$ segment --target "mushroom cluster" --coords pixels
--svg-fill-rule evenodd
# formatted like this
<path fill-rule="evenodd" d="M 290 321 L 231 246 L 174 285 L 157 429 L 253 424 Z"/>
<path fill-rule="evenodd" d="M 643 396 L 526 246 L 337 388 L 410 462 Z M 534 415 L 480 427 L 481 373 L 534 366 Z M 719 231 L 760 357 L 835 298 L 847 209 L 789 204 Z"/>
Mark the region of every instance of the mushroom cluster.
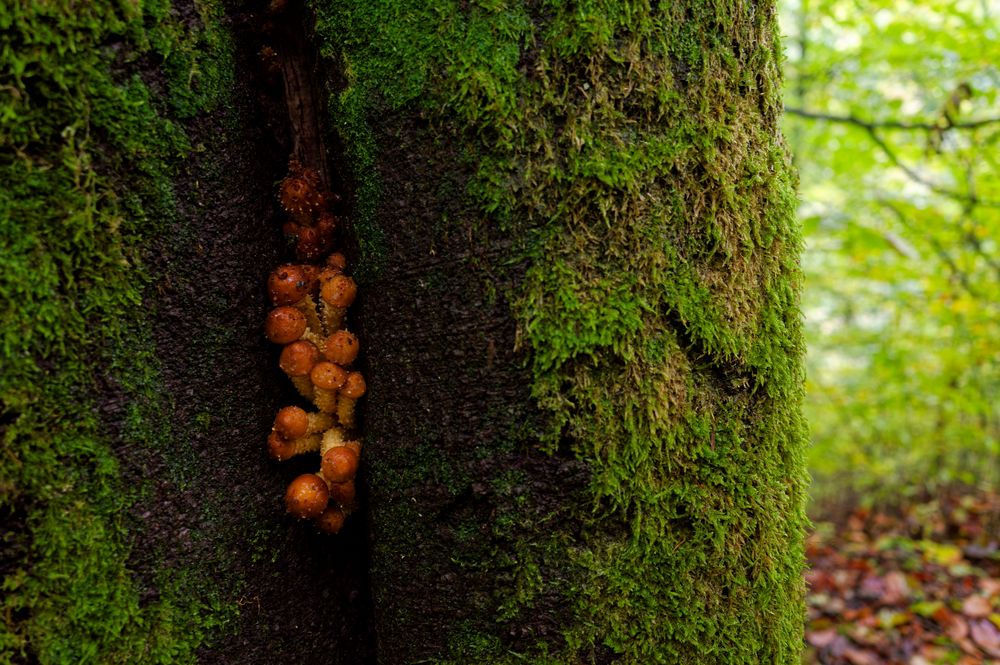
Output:
<path fill-rule="evenodd" d="M 280 462 L 297 455 L 318 451 L 321 459 L 319 472 L 296 477 L 285 492 L 286 510 L 297 519 L 313 519 L 322 532 L 337 533 L 356 504 L 354 480 L 362 447 L 355 432 L 355 405 L 367 389 L 362 373 L 350 369 L 361 348 L 357 337 L 345 328 L 346 313 L 358 293 L 355 281 L 345 273 L 346 261 L 342 253 L 331 252 L 336 219 L 328 210 L 333 197 L 321 188 L 319 174 L 292 159 L 288 176 L 282 181 L 278 200 L 292 218 L 283 229 L 292 240 L 299 263 L 279 266 L 268 278 L 268 292 L 274 308 L 268 314 L 264 326 L 267 339 L 283 346 L 278 363 L 301 395 L 317 407 L 314 413 L 294 405 L 279 409 L 267 441 L 268 455 Z"/>

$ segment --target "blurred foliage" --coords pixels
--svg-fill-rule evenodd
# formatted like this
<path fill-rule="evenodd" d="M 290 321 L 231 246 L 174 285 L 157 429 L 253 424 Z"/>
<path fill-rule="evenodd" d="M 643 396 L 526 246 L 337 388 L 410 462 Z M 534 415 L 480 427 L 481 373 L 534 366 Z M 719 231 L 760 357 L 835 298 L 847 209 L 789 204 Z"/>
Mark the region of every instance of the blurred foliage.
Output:
<path fill-rule="evenodd" d="M 985 0 L 914 0 L 910 1 L 784 0 L 781 19 L 787 53 L 785 130 L 801 175 L 801 218 L 805 224 L 807 288 L 804 301 L 810 348 L 807 412 L 812 429 L 811 467 L 818 499 L 854 490 L 877 500 L 957 483 L 996 488 L 1000 469 L 1000 176 L 998 169 L 1000 58 L 1000 6 Z"/>

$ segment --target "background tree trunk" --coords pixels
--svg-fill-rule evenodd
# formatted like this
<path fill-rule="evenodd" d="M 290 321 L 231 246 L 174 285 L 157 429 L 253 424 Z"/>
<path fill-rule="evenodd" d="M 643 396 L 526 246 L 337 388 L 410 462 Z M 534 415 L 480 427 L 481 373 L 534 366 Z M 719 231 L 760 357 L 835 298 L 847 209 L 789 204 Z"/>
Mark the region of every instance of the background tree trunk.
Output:
<path fill-rule="evenodd" d="M 5 451 L 4 540 L 12 544 L 0 567 L 13 591 L 0 647 L 48 662 L 96 655 L 109 662 L 798 662 L 802 622 L 802 386 L 793 183 L 777 127 L 781 84 L 772 4 L 623 3 L 531 4 L 319 0 L 269 11 L 262 2 L 222 11 L 212 3 L 176 4 L 169 12 L 56 9 L 55 41 L 90 39 L 85 47 L 100 56 L 79 66 L 57 51 L 27 49 L 29 37 L 48 29 L 43 9 L 8 10 L 23 51 L 36 57 L 34 79 L 7 68 L 19 94 L 46 114 L 23 116 L 35 139 L 15 135 L 3 144 L 17 197 L 4 221 L 5 248 L 29 223 L 55 229 L 47 250 L 73 257 L 78 274 L 57 272 L 63 301 L 88 324 L 90 336 L 75 333 L 69 318 L 53 335 L 69 345 L 5 339 L 23 345 L 23 372 L 1 384 Z M 278 407 L 294 397 L 260 331 L 268 270 L 286 259 L 273 192 L 292 151 L 308 160 L 327 158 L 325 177 L 344 194 L 350 229 L 344 237 L 361 289 L 349 322 L 363 342 L 363 369 L 370 385 L 362 410 L 361 510 L 337 538 L 323 537 L 281 515 L 281 491 L 308 464 L 277 468 L 264 455 L 264 439 Z M 144 185 L 123 208 L 126 218 L 167 220 L 157 228 L 111 222 L 122 214 L 96 205 L 96 246 L 73 244 L 69 212 L 43 216 L 35 203 L 78 191 L 64 153 L 65 123 L 82 116 L 91 171 L 102 201 Z M 24 386 L 51 385 L 51 363 L 81 366 L 63 381 L 92 402 L 101 418 L 79 419 L 63 393 Z M 55 508 L 70 495 L 94 525 L 74 542 L 55 536 L 73 513 Z M 155 136 L 128 127 L 137 107 L 170 124 Z M 109 247 L 143 261 L 145 278 L 130 266 L 103 263 Z M 93 306 L 96 283 L 138 281 Z M 66 170 L 66 179 L 35 187 L 39 164 Z M 39 87 L 38 81 L 78 77 L 81 93 Z M 264 46 L 275 47 L 278 68 L 257 57 Z M 146 97 L 138 107 L 114 91 Z M 53 489 L 68 474 L 71 490 Z"/>

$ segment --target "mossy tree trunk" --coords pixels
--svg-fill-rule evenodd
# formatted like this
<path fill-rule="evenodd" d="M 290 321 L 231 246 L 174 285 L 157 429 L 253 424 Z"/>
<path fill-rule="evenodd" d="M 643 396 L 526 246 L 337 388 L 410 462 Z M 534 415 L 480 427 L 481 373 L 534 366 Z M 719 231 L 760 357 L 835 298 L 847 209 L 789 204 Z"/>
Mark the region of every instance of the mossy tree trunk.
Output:
<path fill-rule="evenodd" d="M 13 3 L 1 9 L 0 91 L 0 294 L 5 305 L 0 332 L 0 573 L 3 579 L 0 661 L 400 663 L 797 663 L 802 619 L 803 444 L 797 252 L 793 181 L 778 132 L 780 57 L 772 3 L 531 2 L 418 0 L 339 1 L 222 3 L 214 1 L 83 3 Z M 264 439 L 276 408 L 295 398 L 261 334 L 267 272 L 286 258 L 273 192 L 289 154 L 319 160 L 326 151 L 325 177 L 344 194 L 350 258 L 362 290 L 350 318 L 364 345 L 362 509 L 336 539 L 321 536 L 281 515 L 281 488 L 308 464 L 279 469 L 264 455 Z M 278 49 L 283 86 L 259 49 Z"/>
<path fill-rule="evenodd" d="M 778 127 L 781 104 L 780 59 L 773 2 L 429 2 L 315 0 L 321 51 L 340 66 L 347 83 L 331 82 L 331 114 L 345 148 L 364 296 L 360 305 L 370 390 L 365 415 L 375 629 L 379 662 L 793 663 L 799 660 L 803 611 L 804 447 L 798 252 L 794 183 Z"/>

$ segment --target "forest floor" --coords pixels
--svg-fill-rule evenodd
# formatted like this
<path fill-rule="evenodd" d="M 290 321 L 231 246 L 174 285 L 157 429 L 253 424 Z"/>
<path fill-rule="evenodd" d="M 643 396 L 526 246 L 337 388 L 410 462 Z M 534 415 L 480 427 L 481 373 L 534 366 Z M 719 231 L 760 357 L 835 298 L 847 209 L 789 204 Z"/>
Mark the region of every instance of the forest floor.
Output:
<path fill-rule="evenodd" d="M 806 664 L 909 665 L 1000 663 L 1000 494 L 950 495 L 885 512 L 858 508 L 832 521 L 818 521 L 806 544 L 811 568 L 806 576 L 809 585 Z"/>

